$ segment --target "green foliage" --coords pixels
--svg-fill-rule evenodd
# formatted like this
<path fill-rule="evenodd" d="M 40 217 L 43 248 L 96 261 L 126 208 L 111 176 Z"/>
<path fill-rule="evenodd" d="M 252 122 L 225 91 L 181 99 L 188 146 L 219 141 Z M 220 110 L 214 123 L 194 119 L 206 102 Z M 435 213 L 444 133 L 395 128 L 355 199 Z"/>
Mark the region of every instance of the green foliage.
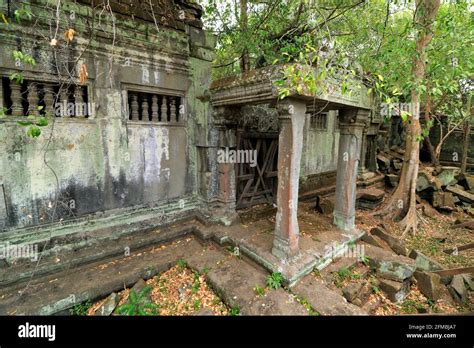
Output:
<path fill-rule="evenodd" d="M 345 280 L 351 280 L 360 279 L 360 275 L 355 273 L 347 267 L 343 266 L 345 267 L 342 267 L 335 273 L 334 278 L 334 282 L 337 287 L 340 287 Z"/>
<path fill-rule="evenodd" d="M 123 315 L 130 315 L 128 316 L 137 315 L 141 315 L 145 316 L 152 315 L 156 315 L 158 310 L 159 306 L 153 303 L 148 299 L 148 295 L 152 289 L 152 286 L 147 285 L 138 294 L 133 290 L 130 291 L 128 302 L 117 308 L 117 313 Z"/>
<path fill-rule="evenodd" d="M 299 296 L 296 296 L 296 298 L 297 302 L 304 306 L 305 308 L 311 316 L 319 316 L 320 314 L 319 312 L 315 311 L 313 307 L 310 304 L 307 299 L 304 298 Z"/>
<path fill-rule="evenodd" d="M 410 103 L 413 89 L 419 93 L 422 105 L 430 104 L 433 117 L 440 113 L 447 115 L 449 124 L 454 125 L 467 116 L 466 102 L 473 89 L 474 54 L 472 40 L 474 33 L 470 0 L 442 1 L 434 27 L 434 36 L 426 52 L 426 77 L 415 82 L 412 75 L 412 66 L 418 29 L 414 21 L 415 1 L 395 1 L 375 0 L 370 2 L 317 0 L 308 2 L 298 0 L 259 2 L 248 1 L 248 24 L 241 21 L 239 2 L 224 2 L 220 0 L 208 0 L 205 6 L 204 20 L 206 28 L 216 32 L 218 42 L 213 74 L 216 78 L 240 73 L 239 60 L 244 52 L 248 52 L 251 68 L 273 64 L 296 63 L 293 67 L 284 67 L 281 80 L 277 81 L 279 97 L 283 99 L 293 93 L 325 93 L 326 81 L 340 87 L 340 93 L 349 96 L 357 92 L 358 86 L 353 84 L 353 79 L 363 80 L 368 89 L 367 93 L 386 103 Z M 417 136 L 419 141 L 427 137 L 432 126 L 427 124 Z M 310 65 L 317 68 L 315 73 L 301 68 L 297 65 Z M 403 113 L 402 118 L 407 121 L 414 115 Z"/>
<path fill-rule="evenodd" d="M 361 256 L 361 261 L 365 266 L 369 266 L 370 261 L 369 259 L 366 255 L 362 255 L 364 256 Z"/>
<path fill-rule="evenodd" d="M 74 305 L 74 307 L 70 309 L 70 311 L 71 315 L 78 316 L 86 316 L 87 314 L 87 312 L 92 305 L 91 301 L 88 300 L 88 301 L 78 304 Z"/>
<path fill-rule="evenodd" d="M 240 314 L 240 310 L 239 307 L 235 306 L 231 308 L 230 311 L 230 316 L 238 316 Z"/>
<path fill-rule="evenodd" d="M 180 259 L 177 261 L 177 265 L 179 269 L 183 269 L 187 267 L 187 263 L 184 259 Z"/>
<path fill-rule="evenodd" d="M 282 287 L 282 284 L 283 278 L 280 272 L 273 272 L 272 274 L 267 277 L 267 286 L 271 289 L 277 289 Z"/>
<path fill-rule="evenodd" d="M 419 312 L 419 310 L 423 310 L 424 308 L 424 306 L 420 303 L 416 301 L 408 299 L 405 299 L 401 306 L 402 308 L 402 312 L 408 314 L 415 314 Z"/>
<path fill-rule="evenodd" d="M 255 285 L 254 289 L 255 293 L 259 296 L 264 296 L 265 294 L 265 290 L 264 288 L 257 285 Z"/>
<path fill-rule="evenodd" d="M 26 5 L 22 4 L 21 8 L 18 9 L 14 11 L 14 17 L 17 22 L 18 23 L 19 23 L 24 19 L 31 20 L 32 18 L 32 14 L 31 10 L 24 6 Z"/>

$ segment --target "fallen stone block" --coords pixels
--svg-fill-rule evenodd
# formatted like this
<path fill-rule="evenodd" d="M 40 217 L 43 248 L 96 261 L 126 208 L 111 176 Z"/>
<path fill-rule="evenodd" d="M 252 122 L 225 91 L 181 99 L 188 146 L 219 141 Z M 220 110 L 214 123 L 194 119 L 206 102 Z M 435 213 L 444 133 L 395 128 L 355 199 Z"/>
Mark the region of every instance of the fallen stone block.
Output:
<path fill-rule="evenodd" d="M 377 162 L 380 170 L 383 171 L 387 170 L 390 166 L 390 159 L 383 155 L 379 154 L 378 156 L 377 154 Z"/>
<path fill-rule="evenodd" d="M 347 285 L 342 289 L 343 295 L 349 302 L 353 302 L 358 296 L 362 289 L 363 285 L 359 283 L 350 283 Z"/>
<path fill-rule="evenodd" d="M 439 191 L 433 193 L 433 206 L 441 210 L 452 211 L 455 209 L 455 203 L 453 194 L 449 192 L 443 192 Z"/>
<path fill-rule="evenodd" d="M 432 181 L 433 179 L 431 176 L 424 172 L 419 172 L 418 175 L 416 186 L 416 191 L 419 192 L 427 189 L 433 187 Z"/>
<path fill-rule="evenodd" d="M 459 197 L 460 200 L 467 203 L 471 204 L 474 203 L 474 194 L 472 194 L 459 188 L 460 187 L 452 186 L 447 186 L 446 189 L 448 191 Z"/>
<path fill-rule="evenodd" d="M 474 175 L 472 175 L 465 173 L 464 175 L 463 173 L 461 180 L 458 181 L 462 181 L 464 183 L 467 190 L 472 191 L 474 190 Z"/>
<path fill-rule="evenodd" d="M 113 293 L 108 296 L 106 300 L 94 313 L 95 316 L 108 316 L 112 314 L 116 308 L 120 300 L 118 295 L 115 293 Z"/>
<path fill-rule="evenodd" d="M 385 279 L 380 279 L 380 283 L 379 286 L 382 291 L 386 294 L 390 301 L 397 303 L 402 302 L 406 298 L 409 293 L 410 289 L 410 281 L 408 280 L 401 282 Z"/>
<path fill-rule="evenodd" d="M 399 180 L 399 176 L 394 174 L 386 174 L 385 177 L 386 182 L 389 186 L 394 187 L 396 187 L 398 184 Z"/>
<path fill-rule="evenodd" d="M 356 205 L 361 208 L 373 209 L 377 207 L 383 201 L 385 194 L 386 193 L 382 190 L 374 188 L 369 188 L 371 189 L 365 189 L 361 191 L 358 195 Z"/>
<path fill-rule="evenodd" d="M 437 271 L 442 270 L 444 269 L 441 264 L 431 259 L 422 253 L 415 249 L 414 249 L 410 252 L 409 257 L 415 260 L 417 269 L 420 269 L 429 272 Z"/>
<path fill-rule="evenodd" d="M 426 297 L 435 301 L 441 298 L 440 290 L 442 285 L 440 281 L 440 276 L 436 274 L 426 272 L 421 270 L 417 270 L 414 274 L 414 277 L 417 281 L 418 288 L 422 294 L 426 296 Z"/>
<path fill-rule="evenodd" d="M 443 266 L 434 260 L 433 260 L 417 250 L 414 249 L 410 252 L 409 257 L 415 260 L 417 270 L 422 270 L 427 272 L 431 272 L 444 270 Z M 441 282 L 446 285 L 450 283 L 452 279 L 452 276 L 441 276 Z"/>
<path fill-rule="evenodd" d="M 377 276 L 387 279 L 401 282 L 410 277 L 411 277 L 416 269 L 416 263 L 411 259 L 371 245 L 365 245 L 364 251 L 369 261 L 370 267 L 376 270 Z"/>
<path fill-rule="evenodd" d="M 295 294 L 307 300 L 308 302 L 314 310 L 323 315 L 366 315 L 367 313 L 355 305 L 347 302 L 344 297 L 328 288 L 318 279 L 311 275 L 307 275 L 291 288 L 291 291 Z"/>
<path fill-rule="evenodd" d="M 454 275 L 452 280 L 449 286 L 448 287 L 449 292 L 450 290 L 451 295 L 455 301 L 462 304 L 466 303 L 467 299 L 467 289 L 464 283 L 464 278 L 460 275 Z"/>
<path fill-rule="evenodd" d="M 452 167 L 444 166 L 445 167 L 441 167 L 441 169 L 439 173 L 436 177 L 441 183 L 443 187 L 450 185 L 454 185 L 457 184 L 458 180 L 457 181 L 456 177 L 459 173 L 460 169 L 456 167 Z"/>
<path fill-rule="evenodd" d="M 388 244 L 378 237 L 373 235 L 369 232 L 367 232 L 362 236 L 361 240 L 371 245 L 390 251 L 392 251 L 392 250 Z"/>
<path fill-rule="evenodd" d="M 401 170 L 402 166 L 403 166 L 403 162 L 400 160 L 396 160 L 398 159 L 394 160 L 393 159 L 393 164 L 394 168 L 398 171 Z"/>
<path fill-rule="evenodd" d="M 462 277 L 463 277 L 466 284 L 471 291 L 474 290 L 474 280 L 472 275 L 470 274 L 463 274 Z"/>
<path fill-rule="evenodd" d="M 359 293 L 356 298 L 352 301 L 352 303 L 360 307 L 364 306 L 368 301 L 370 297 L 371 294 L 373 293 L 372 286 L 369 285 L 369 283 L 365 283 L 367 284 L 363 285 Z"/>
<path fill-rule="evenodd" d="M 408 250 L 405 246 L 402 241 L 393 236 L 389 234 L 381 228 L 377 227 L 375 227 L 371 229 L 370 233 L 378 237 L 387 243 L 388 246 L 396 253 L 400 255 L 407 256 L 408 256 Z"/>

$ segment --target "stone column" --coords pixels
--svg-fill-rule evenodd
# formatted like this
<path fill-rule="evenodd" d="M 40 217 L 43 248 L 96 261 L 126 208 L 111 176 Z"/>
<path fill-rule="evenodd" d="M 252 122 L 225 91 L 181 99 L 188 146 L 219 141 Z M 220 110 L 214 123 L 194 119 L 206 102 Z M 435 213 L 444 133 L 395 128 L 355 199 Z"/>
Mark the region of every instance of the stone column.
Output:
<path fill-rule="evenodd" d="M 228 213 L 234 214 L 236 205 L 236 188 L 235 167 L 235 163 L 219 162 L 219 152 L 218 155 L 219 183 L 219 199 L 223 206 L 224 210 Z M 235 137 L 235 130 L 227 127 L 223 124 L 215 124 L 219 132 L 219 149 L 217 150 L 223 152 L 236 150 Z"/>
<path fill-rule="evenodd" d="M 360 156 L 360 160 L 358 168 L 358 173 L 360 177 L 367 171 L 365 164 L 366 159 L 367 145 L 367 130 L 365 126 L 362 131 L 361 142 Z"/>
<path fill-rule="evenodd" d="M 367 119 L 369 111 L 362 109 L 350 109 L 346 110 L 340 110 L 340 134 L 336 186 L 336 200 L 333 214 L 334 216 L 334 224 L 341 229 L 349 231 L 355 229 L 356 182 L 361 149 L 362 137 L 365 121 Z"/>
<path fill-rule="evenodd" d="M 305 103 L 298 100 L 289 98 L 279 103 L 278 108 L 280 127 L 279 139 L 278 170 L 277 208 L 275 232 L 272 253 L 279 258 L 284 259 L 289 259 L 299 253 L 299 228 L 297 219 L 298 193 L 303 137 L 306 109 Z"/>

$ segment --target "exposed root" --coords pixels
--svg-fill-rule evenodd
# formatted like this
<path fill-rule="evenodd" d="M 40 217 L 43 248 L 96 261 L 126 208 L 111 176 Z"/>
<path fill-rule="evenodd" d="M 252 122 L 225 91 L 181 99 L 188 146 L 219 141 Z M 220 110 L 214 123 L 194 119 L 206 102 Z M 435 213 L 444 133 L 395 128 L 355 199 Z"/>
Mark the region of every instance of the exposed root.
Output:
<path fill-rule="evenodd" d="M 420 215 L 416 209 L 416 206 L 410 206 L 409 210 L 405 216 L 398 224 L 404 230 L 402 234 L 402 238 L 406 236 L 405 235 L 411 231 L 411 233 L 413 236 L 417 233 L 418 220 L 421 216 Z"/>

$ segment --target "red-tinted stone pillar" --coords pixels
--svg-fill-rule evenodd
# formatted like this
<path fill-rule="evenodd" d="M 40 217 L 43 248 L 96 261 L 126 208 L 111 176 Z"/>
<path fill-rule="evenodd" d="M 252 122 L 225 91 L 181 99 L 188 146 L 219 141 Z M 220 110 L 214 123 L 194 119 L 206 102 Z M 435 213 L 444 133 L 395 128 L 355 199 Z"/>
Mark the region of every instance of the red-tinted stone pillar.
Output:
<path fill-rule="evenodd" d="M 301 158 L 303 142 L 303 131 L 305 119 L 306 107 L 305 103 L 296 99 L 289 98 L 279 103 L 278 107 L 280 126 L 279 141 L 278 164 L 277 212 L 273 246 L 272 253 L 276 256 L 282 259 L 288 259 L 298 254 L 299 250 L 299 230 L 297 218 L 298 196 L 298 192 Z"/>
<path fill-rule="evenodd" d="M 334 224 L 341 229 L 349 231 L 355 229 L 356 182 L 360 156 L 363 131 L 369 111 L 362 109 L 339 110 L 340 120 L 340 131 L 336 186 L 336 200 L 333 214 L 334 218 Z"/>

